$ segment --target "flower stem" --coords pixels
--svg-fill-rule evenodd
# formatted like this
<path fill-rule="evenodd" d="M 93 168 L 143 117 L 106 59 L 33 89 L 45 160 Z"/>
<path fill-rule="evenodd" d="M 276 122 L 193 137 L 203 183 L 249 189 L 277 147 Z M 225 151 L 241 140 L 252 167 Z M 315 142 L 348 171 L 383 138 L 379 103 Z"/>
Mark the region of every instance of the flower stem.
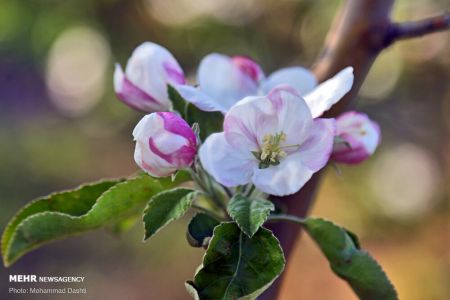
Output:
<path fill-rule="evenodd" d="M 267 220 L 269 222 L 274 222 L 285 221 L 302 225 L 306 222 L 306 219 L 292 215 L 284 214 L 277 214 L 275 215 L 270 215 Z"/>
<path fill-rule="evenodd" d="M 226 210 L 227 205 L 226 204 L 220 195 L 218 195 L 211 179 L 210 175 L 206 173 L 199 162 L 196 162 L 194 166 L 189 170 L 194 181 L 203 191 L 208 197 L 207 197 L 210 201 L 215 206 L 224 212 L 225 216 L 227 216 L 227 208 Z"/>
<path fill-rule="evenodd" d="M 255 190 L 255 185 L 251 184 L 250 189 L 246 192 L 246 196 L 249 197 L 251 197 L 252 194 Z"/>
<path fill-rule="evenodd" d="M 200 212 L 204 213 L 209 216 L 215 219 L 220 222 L 225 220 L 224 218 L 218 215 L 212 211 L 204 207 L 200 206 L 196 204 L 193 204 L 191 207 L 196 210 Z"/>

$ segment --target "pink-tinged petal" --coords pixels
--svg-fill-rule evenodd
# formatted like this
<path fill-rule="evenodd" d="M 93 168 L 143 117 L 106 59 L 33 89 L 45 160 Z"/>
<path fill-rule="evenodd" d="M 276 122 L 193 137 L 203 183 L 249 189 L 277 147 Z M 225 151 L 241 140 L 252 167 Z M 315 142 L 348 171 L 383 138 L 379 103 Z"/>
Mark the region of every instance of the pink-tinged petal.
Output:
<path fill-rule="evenodd" d="M 128 80 L 129 84 L 140 90 L 141 94 L 132 93 L 131 96 L 122 92 L 121 97 L 126 99 L 133 98 L 133 107 L 138 107 L 148 112 L 170 110 L 171 106 L 171 102 L 168 96 L 167 88 L 167 84 L 176 85 L 181 84 L 185 84 L 185 79 L 183 71 L 176 60 L 167 49 L 159 45 L 149 42 L 145 42 L 136 48 L 133 52 L 127 64 L 124 77 Z M 148 101 L 148 97 L 158 104 L 152 106 L 143 104 L 139 104 L 140 101 L 144 102 Z"/>
<path fill-rule="evenodd" d="M 114 75 L 114 85 L 115 91 L 119 99 L 131 107 L 137 110 L 148 112 L 163 110 L 167 110 L 167 107 L 158 101 L 135 85 L 129 80 L 125 76 L 120 65 L 116 64 Z"/>
<path fill-rule="evenodd" d="M 224 131 L 228 142 L 233 146 L 237 148 L 247 148 L 249 152 L 259 150 L 263 137 L 267 134 L 273 134 L 276 130 L 278 126 L 278 117 L 276 112 L 276 108 L 270 100 L 266 97 L 247 97 L 231 108 L 225 116 L 224 123 Z"/>
<path fill-rule="evenodd" d="M 272 89 L 279 85 L 288 85 L 294 88 L 298 92 L 301 97 L 312 91 L 317 85 L 317 80 L 313 73 L 307 69 L 300 67 L 290 67 L 288 68 L 284 68 L 274 72 L 264 81 L 262 83 L 260 87 L 261 91 L 265 94 L 269 93 Z"/>
<path fill-rule="evenodd" d="M 160 141 L 150 138 L 149 141 L 149 147 L 152 152 L 169 163 L 173 166 L 179 168 L 187 167 L 191 165 L 193 161 L 194 157 L 196 153 L 196 149 L 190 146 L 184 145 L 179 146 L 174 150 L 169 152 L 166 150 L 165 152 L 161 147 Z M 176 143 L 172 141 L 172 145 L 176 145 Z M 166 149 L 169 147 L 166 144 Z"/>
<path fill-rule="evenodd" d="M 160 157 L 154 154 L 148 147 L 149 146 L 137 141 L 135 149 L 134 158 L 137 165 L 143 170 L 149 174 L 155 177 L 165 177 L 170 175 L 174 173 L 177 169 L 177 168 Z"/>
<path fill-rule="evenodd" d="M 187 122 L 175 113 L 171 112 L 158 112 L 157 115 L 162 118 L 164 125 L 164 129 L 172 133 L 183 137 L 189 141 L 191 146 L 195 147 L 197 143 L 196 136 L 192 129 Z"/>
<path fill-rule="evenodd" d="M 176 170 L 188 167 L 193 163 L 197 150 L 197 143 L 195 134 L 186 122 L 177 115 L 171 112 L 165 113 L 154 113 L 147 115 L 138 123 L 133 131 L 133 136 L 136 141 L 135 158 L 136 163 L 145 171 L 154 176 L 160 177 L 170 175 Z"/>
<path fill-rule="evenodd" d="M 265 76 L 261 68 L 255 61 L 248 57 L 242 56 L 234 56 L 230 59 L 232 59 L 232 63 L 236 65 L 241 71 L 241 72 L 245 74 L 249 77 L 255 82 L 257 83 L 264 79 Z"/>
<path fill-rule="evenodd" d="M 237 102 L 247 96 L 256 95 L 258 91 L 258 82 L 255 82 L 251 76 L 240 65 L 233 63 L 233 59 L 225 55 L 217 54 L 209 54 L 201 61 L 198 72 L 198 81 L 201 91 L 210 97 L 217 104 L 209 106 L 214 107 L 223 107 L 226 111 Z"/>
<path fill-rule="evenodd" d="M 348 92 L 349 92 L 352 86 L 354 78 L 353 71 L 353 67 L 347 67 L 339 72 L 332 78 L 327 80 L 320 84 L 313 90 L 304 96 L 305 99 L 311 111 L 313 118 L 321 116 L 324 112 L 328 110 L 344 96 Z"/>
<path fill-rule="evenodd" d="M 357 164 L 369 158 L 375 151 L 381 140 L 381 132 L 378 124 L 374 121 L 370 120 L 368 116 L 362 113 L 351 111 L 343 114 L 338 117 L 336 122 L 337 126 L 337 135 L 346 142 L 335 143 L 333 150 L 332 159 L 337 162 L 349 164 Z"/>
<path fill-rule="evenodd" d="M 344 146 L 347 148 L 342 148 L 341 150 L 334 152 L 333 153 L 331 157 L 332 160 L 339 163 L 349 164 L 351 165 L 358 164 L 362 162 L 370 157 L 370 155 L 366 150 L 364 147 L 358 146 L 358 144 L 357 143 L 356 146 L 351 146 L 349 142 L 349 145 Z M 354 142 L 353 145 L 355 145 L 355 144 Z"/>
<path fill-rule="evenodd" d="M 308 130 L 308 137 L 301 145 L 298 151 L 302 164 L 310 169 L 311 171 L 316 172 L 325 166 L 328 162 L 333 149 L 333 143 L 336 130 L 335 119 L 324 119 L 318 118 L 313 120 L 309 129 Z"/>
<path fill-rule="evenodd" d="M 370 119 L 366 114 L 354 111 L 350 111 L 342 114 L 337 118 L 337 135 L 347 134 L 359 139 L 366 146 L 368 154 L 373 154 L 375 151 L 381 140 L 381 131 L 379 125 L 375 122 Z M 366 133 L 361 135 L 361 131 L 362 132 Z"/>
<path fill-rule="evenodd" d="M 166 72 L 167 77 L 169 82 L 173 84 L 179 84 L 183 85 L 186 84 L 186 80 L 183 71 L 176 61 L 168 60 L 163 63 L 163 66 Z"/>
<path fill-rule="evenodd" d="M 287 136 L 286 144 L 292 145 L 301 143 L 305 138 L 306 130 L 312 121 L 311 113 L 304 99 L 299 96 L 296 90 L 289 86 L 285 85 L 280 85 L 271 90 L 267 97 L 271 102 L 276 111 L 278 118 L 278 124 L 274 131 L 279 132 L 283 131 Z"/>
<path fill-rule="evenodd" d="M 226 139 L 224 133 L 216 133 L 209 136 L 202 145 L 199 150 L 200 161 L 207 172 L 218 182 L 226 186 L 235 186 L 249 183 L 252 174 L 253 168 L 257 163 L 256 159 L 252 155 L 247 149 L 236 148 L 229 144 Z"/>
<path fill-rule="evenodd" d="M 314 172 L 302 164 L 301 156 L 300 152 L 295 154 L 289 155 L 278 165 L 262 169 L 255 168 L 252 180 L 256 187 L 262 191 L 269 194 L 279 196 L 286 196 L 298 192 L 312 176 Z"/>
<path fill-rule="evenodd" d="M 156 135 L 148 137 L 148 145 L 151 151 L 165 160 L 170 163 L 176 165 L 179 160 L 177 156 L 179 151 L 182 147 L 189 146 L 188 141 L 184 137 L 165 131 L 160 131 Z"/>
<path fill-rule="evenodd" d="M 224 113 L 228 110 L 218 102 L 213 100 L 213 99 L 198 88 L 186 85 L 181 85 L 176 87 L 177 90 L 184 99 L 193 104 L 200 109 L 204 111 L 219 111 Z"/>

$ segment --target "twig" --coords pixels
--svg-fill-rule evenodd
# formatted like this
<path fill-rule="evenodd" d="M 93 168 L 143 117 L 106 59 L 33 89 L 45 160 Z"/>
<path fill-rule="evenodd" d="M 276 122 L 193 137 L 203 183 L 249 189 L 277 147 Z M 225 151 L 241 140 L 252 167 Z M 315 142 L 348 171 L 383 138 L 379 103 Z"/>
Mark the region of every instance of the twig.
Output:
<path fill-rule="evenodd" d="M 287 221 L 290 222 L 302 225 L 304 224 L 306 220 L 303 218 L 292 215 L 282 214 L 278 214 L 274 215 L 270 215 L 267 220 L 269 222 Z"/>
<path fill-rule="evenodd" d="M 450 12 L 445 12 L 447 13 L 441 15 L 428 18 L 421 20 L 399 23 L 391 23 L 387 30 L 385 40 L 385 48 L 394 42 L 399 40 L 412 38 L 419 37 L 424 35 L 446 30 L 450 28 Z"/>
<path fill-rule="evenodd" d="M 448 28 L 448 12 L 442 16 L 421 21 L 397 24 L 391 22 L 389 16 L 393 6 L 394 0 L 347 0 L 338 12 L 327 36 L 324 48 L 319 58 L 313 67 L 313 71 L 320 82 L 328 79 L 347 66 L 353 66 L 355 78 L 352 90 L 329 111 L 325 115 L 325 117 L 335 117 L 347 108 L 354 101 L 361 86 L 369 70 L 379 53 L 387 46 L 395 40 L 410 38 L 434 32 Z M 307 215 L 312 203 L 320 181 L 320 173 L 316 173 L 312 179 L 296 194 L 281 198 L 271 197 L 273 201 L 287 213 L 303 217 Z M 299 233 L 299 226 L 285 222 L 279 223 L 268 223 L 267 227 L 271 229 L 280 241 L 288 263 L 290 255 Z M 279 298 L 279 290 L 284 277 L 282 274 L 266 292 L 257 299 L 263 300 L 273 300 Z M 388 35 L 392 35 L 389 40 Z"/>

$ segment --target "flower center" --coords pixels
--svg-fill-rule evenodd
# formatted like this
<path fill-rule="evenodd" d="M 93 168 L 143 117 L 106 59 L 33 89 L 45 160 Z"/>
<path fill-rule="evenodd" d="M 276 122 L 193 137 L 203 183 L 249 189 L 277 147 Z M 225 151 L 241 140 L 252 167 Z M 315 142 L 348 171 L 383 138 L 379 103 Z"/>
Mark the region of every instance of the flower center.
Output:
<path fill-rule="evenodd" d="M 282 158 L 286 157 L 287 153 L 283 149 L 287 147 L 292 147 L 290 146 L 281 146 L 281 143 L 285 142 L 287 137 L 284 132 L 279 132 L 281 133 L 268 134 L 263 137 L 263 143 L 260 151 L 252 151 L 252 153 L 255 157 L 255 158 L 259 160 L 259 168 L 263 169 L 267 168 L 272 165 L 275 166 L 279 164 Z"/>

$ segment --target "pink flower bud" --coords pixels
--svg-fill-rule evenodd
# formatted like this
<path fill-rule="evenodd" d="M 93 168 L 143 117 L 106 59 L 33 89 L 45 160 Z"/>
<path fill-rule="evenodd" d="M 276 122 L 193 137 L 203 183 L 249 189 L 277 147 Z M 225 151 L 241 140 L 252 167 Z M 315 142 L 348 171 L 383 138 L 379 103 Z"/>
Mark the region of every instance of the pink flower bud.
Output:
<path fill-rule="evenodd" d="M 342 140 L 338 141 L 335 141 L 332 154 L 331 159 L 339 163 L 354 164 L 360 163 L 372 155 L 375 151 L 381 139 L 381 134 L 379 126 L 376 122 L 370 120 L 366 114 L 352 111 L 341 114 L 336 120 L 337 131 L 336 134 Z"/>
<path fill-rule="evenodd" d="M 147 112 L 164 111 L 170 110 L 172 106 L 167 90 L 167 84 L 176 85 L 185 84 L 185 79 L 183 71 L 176 60 L 168 50 L 161 46 L 150 42 L 145 42 L 136 48 L 129 59 L 124 73 L 120 65 L 117 63 L 114 75 L 114 85 L 115 91 L 119 99 L 135 109 Z"/>
<path fill-rule="evenodd" d="M 133 132 L 134 139 L 136 142 L 136 146 L 134 155 L 135 161 L 144 171 L 155 177 L 163 177 L 171 175 L 177 170 L 189 167 L 192 163 L 195 157 L 197 150 L 197 139 L 195 134 L 189 125 L 180 117 L 176 113 L 170 112 L 157 112 L 145 116 L 136 126 Z"/>
<path fill-rule="evenodd" d="M 232 64 L 234 64 L 240 71 L 240 72 L 244 74 L 250 78 L 257 84 L 259 84 L 259 82 L 265 78 L 265 76 L 261 68 L 255 61 L 248 57 L 244 56 L 235 56 L 231 57 Z"/>

